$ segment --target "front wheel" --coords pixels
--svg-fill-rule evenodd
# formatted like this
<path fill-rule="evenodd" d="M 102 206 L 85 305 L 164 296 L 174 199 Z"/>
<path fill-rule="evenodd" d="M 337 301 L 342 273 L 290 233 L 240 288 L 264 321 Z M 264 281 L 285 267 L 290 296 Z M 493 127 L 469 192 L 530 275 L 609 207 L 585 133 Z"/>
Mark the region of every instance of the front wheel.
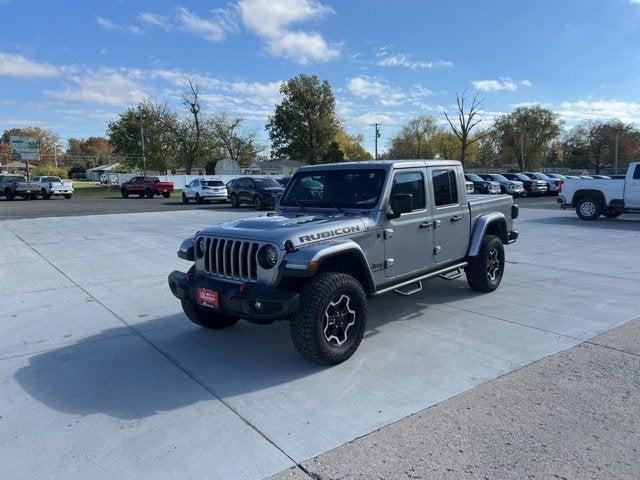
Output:
<path fill-rule="evenodd" d="M 262 200 L 259 195 L 256 195 L 254 199 L 254 203 L 255 209 L 259 211 L 264 209 L 264 204 Z"/>
<path fill-rule="evenodd" d="M 128 198 L 129 194 L 129 193 L 126 188 L 122 188 L 121 191 L 121 195 L 124 199 Z"/>
<path fill-rule="evenodd" d="M 189 203 L 189 199 L 188 198 L 184 192 L 182 192 L 181 196 L 182 202 L 183 204 L 187 204 Z"/>
<path fill-rule="evenodd" d="M 360 344 L 366 328 L 367 312 L 367 305 L 365 293 L 361 285 L 354 277 L 344 273 L 324 272 L 306 282 L 300 293 L 300 308 L 291 319 L 290 332 L 293 343 L 300 354 L 313 362 L 325 365 L 333 365 L 341 363 L 351 357 Z"/>
<path fill-rule="evenodd" d="M 198 204 L 203 204 L 204 202 L 203 198 L 197 193 L 196 194 L 195 199 Z"/>
<path fill-rule="evenodd" d="M 240 203 L 237 195 L 236 194 L 232 194 L 230 198 L 230 200 L 232 207 L 237 208 L 240 206 Z"/>
<path fill-rule="evenodd" d="M 591 197 L 587 197 L 580 199 L 576 205 L 576 213 L 581 220 L 586 220 L 590 221 L 598 219 L 603 212 L 602 204 L 598 199 Z"/>
<path fill-rule="evenodd" d="M 168 199 L 170 196 L 170 192 L 162 192 L 162 194 L 163 198 Z"/>
<path fill-rule="evenodd" d="M 150 189 L 146 189 L 144 195 L 146 198 L 151 199 L 154 197 L 154 192 Z"/>
<path fill-rule="evenodd" d="M 469 263 L 465 270 L 468 284 L 474 290 L 482 292 L 490 292 L 495 290 L 500 285 L 504 270 L 505 258 L 504 247 L 501 239 L 494 235 L 486 235 L 481 245 L 477 256 L 470 258 Z"/>
<path fill-rule="evenodd" d="M 13 192 L 10 188 L 6 188 L 4 191 L 4 195 L 7 200 L 14 200 L 15 196 Z"/>
<path fill-rule="evenodd" d="M 183 300 L 181 303 L 184 312 L 192 322 L 202 327 L 212 329 L 221 329 L 229 327 L 238 322 L 238 318 L 223 315 L 211 310 L 199 307 L 193 302 Z"/>
<path fill-rule="evenodd" d="M 48 200 L 52 197 L 51 196 L 44 188 L 41 191 L 41 195 L 43 199 Z"/>
<path fill-rule="evenodd" d="M 65 194 L 64 197 L 66 199 L 70 199 L 72 198 L 72 194 Z"/>

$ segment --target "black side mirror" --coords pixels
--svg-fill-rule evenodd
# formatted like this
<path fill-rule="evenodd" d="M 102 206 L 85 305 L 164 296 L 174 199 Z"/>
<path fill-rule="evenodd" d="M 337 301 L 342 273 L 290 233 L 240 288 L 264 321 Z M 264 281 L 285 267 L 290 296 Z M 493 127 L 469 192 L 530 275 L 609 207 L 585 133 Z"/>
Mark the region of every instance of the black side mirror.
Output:
<path fill-rule="evenodd" d="M 413 209 L 413 195 L 409 194 L 393 194 L 391 197 L 387 214 L 388 219 L 394 219 L 399 217 L 404 213 L 410 213 Z"/>

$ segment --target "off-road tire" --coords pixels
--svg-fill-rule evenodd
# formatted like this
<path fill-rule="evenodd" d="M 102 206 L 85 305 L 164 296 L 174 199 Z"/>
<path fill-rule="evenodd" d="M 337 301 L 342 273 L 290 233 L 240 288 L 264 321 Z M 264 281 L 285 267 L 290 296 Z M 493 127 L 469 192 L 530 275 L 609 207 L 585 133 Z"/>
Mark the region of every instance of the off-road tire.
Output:
<path fill-rule="evenodd" d="M 199 307 L 194 303 L 190 301 L 182 300 L 181 303 L 184 312 L 191 321 L 199 326 L 210 329 L 223 329 L 231 326 L 238 322 L 239 318 L 229 316 L 221 314 L 209 309 Z"/>
<path fill-rule="evenodd" d="M 603 213 L 603 208 L 602 203 L 599 199 L 592 197 L 582 197 L 576 204 L 575 210 L 577 215 L 580 219 L 590 221 L 597 220 Z"/>
<path fill-rule="evenodd" d="M 121 191 L 121 195 L 124 199 L 128 198 L 129 194 L 129 193 L 126 188 L 122 188 Z"/>
<path fill-rule="evenodd" d="M 618 217 L 624 213 L 621 211 L 613 210 L 609 210 L 605 212 L 604 211 L 603 215 L 608 218 L 611 219 L 617 218 Z"/>
<path fill-rule="evenodd" d="M 189 203 L 189 199 L 188 198 L 183 191 L 181 195 L 182 202 L 183 204 L 187 204 Z"/>
<path fill-rule="evenodd" d="M 168 199 L 170 196 L 170 192 L 162 192 L 162 194 L 163 198 Z"/>
<path fill-rule="evenodd" d="M 494 235 L 486 235 L 483 240 L 477 256 L 469 258 L 468 265 L 465 270 L 467 281 L 470 287 L 476 291 L 485 292 L 491 292 L 497 289 L 500 284 L 503 275 L 505 262 L 504 246 L 501 239 Z M 499 263 L 494 270 L 496 258 Z"/>
<path fill-rule="evenodd" d="M 351 357 L 360 344 L 366 328 L 367 312 L 367 303 L 365 293 L 361 285 L 355 278 L 348 274 L 332 272 L 323 272 L 306 282 L 300 293 L 300 308 L 291 319 L 290 326 L 290 333 L 294 346 L 302 356 L 316 363 L 324 365 L 333 365 L 341 363 Z M 355 313 L 355 322 L 347 331 L 348 335 L 342 345 L 331 344 L 326 337 L 325 323 L 328 319 L 327 314 L 329 305 L 343 296 L 347 296 L 350 307 Z"/>

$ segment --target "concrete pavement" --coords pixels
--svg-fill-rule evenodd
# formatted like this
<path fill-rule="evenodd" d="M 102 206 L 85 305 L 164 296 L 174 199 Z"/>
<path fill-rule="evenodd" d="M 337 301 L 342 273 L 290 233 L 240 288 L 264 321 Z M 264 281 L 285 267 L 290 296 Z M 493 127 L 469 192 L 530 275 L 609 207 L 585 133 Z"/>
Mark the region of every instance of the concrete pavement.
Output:
<path fill-rule="evenodd" d="M 372 300 L 370 320 L 363 344 L 352 360 L 333 368 L 319 368 L 304 361 L 291 346 L 286 323 L 265 327 L 242 323 L 223 331 L 203 331 L 188 322 L 165 284 L 168 271 L 189 266 L 174 255 L 181 239 L 208 224 L 239 216 L 238 212 L 219 209 L 2 221 L 0 225 L 1 270 L 0 291 L 5 298 L 0 316 L 3 333 L 0 340 L 0 470 L 14 479 L 52 477 L 77 478 L 262 478 L 308 460 L 554 353 L 562 351 L 640 315 L 636 300 L 640 282 L 640 259 L 636 254 L 640 223 L 624 218 L 587 223 L 578 220 L 573 212 L 524 208 L 517 222 L 522 237 L 507 249 L 508 265 L 501 289 L 486 296 L 469 290 L 463 280 L 429 282 L 423 292 L 408 298 L 390 295 Z"/>

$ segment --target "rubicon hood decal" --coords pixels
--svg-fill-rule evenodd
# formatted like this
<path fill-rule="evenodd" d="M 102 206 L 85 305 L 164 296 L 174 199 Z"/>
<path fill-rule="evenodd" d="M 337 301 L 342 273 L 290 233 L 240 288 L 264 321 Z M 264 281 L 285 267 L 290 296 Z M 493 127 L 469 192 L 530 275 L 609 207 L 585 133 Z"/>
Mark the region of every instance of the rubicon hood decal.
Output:
<path fill-rule="evenodd" d="M 351 225 L 353 226 L 348 226 L 320 232 L 303 235 L 298 237 L 300 244 L 311 242 L 324 239 L 332 238 L 359 232 L 361 229 L 359 225 Z"/>

